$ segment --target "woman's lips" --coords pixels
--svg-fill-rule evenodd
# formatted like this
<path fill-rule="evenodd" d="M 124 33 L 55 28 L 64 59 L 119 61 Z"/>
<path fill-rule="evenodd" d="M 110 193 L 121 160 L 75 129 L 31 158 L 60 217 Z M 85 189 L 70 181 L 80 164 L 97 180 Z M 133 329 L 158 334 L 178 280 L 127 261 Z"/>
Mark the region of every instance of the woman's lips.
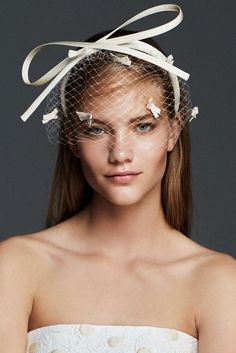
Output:
<path fill-rule="evenodd" d="M 121 184 L 127 183 L 132 181 L 133 180 L 137 178 L 140 173 L 136 173 L 138 174 L 132 174 L 120 175 L 106 176 L 112 183 Z"/>

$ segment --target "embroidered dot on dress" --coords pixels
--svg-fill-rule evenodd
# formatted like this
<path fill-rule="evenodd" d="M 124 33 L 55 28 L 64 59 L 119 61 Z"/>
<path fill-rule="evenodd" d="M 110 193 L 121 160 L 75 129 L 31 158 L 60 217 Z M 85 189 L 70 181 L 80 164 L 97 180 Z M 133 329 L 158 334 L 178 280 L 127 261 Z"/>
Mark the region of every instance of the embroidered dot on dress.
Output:
<path fill-rule="evenodd" d="M 176 340 L 180 337 L 179 336 L 178 332 L 173 330 L 169 330 L 168 333 L 169 339 L 172 340 Z"/>
<path fill-rule="evenodd" d="M 32 342 L 29 347 L 29 353 L 37 353 L 37 348 L 38 346 L 37 342 Z"/>
<path fill-rule="evenodd" d="M 87 336 L 92 335 L 94 330 L 92 326 L 88 324 L 82 324 L 79 329 L 82 335 Z"/>
<path fill-rule="evenodd" d="M 149 349 L 145 348 L 141 348 L 139 349 L 138 349 L 137 353 L 151 353 L 151 351 Z"/>
<path fill-rule="evenodd" d="M 117 347 L 121 345 L 122 343 L 122 338 L 117 336 L 112 336 L 114 337 L 111 337 L 108 341 L 109 346 L 113 347 Z"/>

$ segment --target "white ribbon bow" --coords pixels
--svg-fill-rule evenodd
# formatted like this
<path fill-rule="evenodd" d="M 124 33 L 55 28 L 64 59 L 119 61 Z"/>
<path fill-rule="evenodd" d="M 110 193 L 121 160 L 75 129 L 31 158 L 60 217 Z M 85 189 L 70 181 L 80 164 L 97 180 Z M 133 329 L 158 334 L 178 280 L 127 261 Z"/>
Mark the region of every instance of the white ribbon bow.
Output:
<path fill-rule="evenodd" d="M 199 109 L 196 105 L 194 108 L 193 106 L 191 113 L 191 117 L 189 121 L 190 121 L 191 123 L 192 119 L 196 118 L 198 113 L 199 113 Z"/>
<path fill-rule="evenodd" d="M 187 81 L 190 75 L 184 71 L 174 66 L 170 56 L 166 58 L 162 52 L 141 40 L 162 34 L 176 27 L 183 20 L 183 14 L 181 9 L 178 5 L 172 4 L 163 4 L 145 10 L 134 16 L 105 36 L 94 42 L 77 42 L 69 41 L 45 43 L 34 48 L 27 56 L 24 61 L 22 68 L 22 75 L 23 81 L 27 84 L 35 86 L 43 85 L 51 80 L 49 84 L 41 93 L 21 117 L 22 121 L 26 121 L 50 92 L 65 75 L 70 69 L 86 56 L 91 54 L 101 49 L 118 52 L 136 57 L 156 65 L 168 71 L 174 88 L 175 100 L 175 110 L 178 111 L 179 103 L 179 88 L 177 75 Z M 76 47 L 80 47 L 83 49 L 75 50 L 69 50 L 68 56 L 36 81 L 31 82 L 28 75 L 30 64 L 36 54 L 44 47 L 50 45 L 58 45 Z M 167 11 L 179 13 L 174 19 L 162 25 L 136 33 L 110 38 L 109 37 L 118 30 L 138 20 L 153 14 Z"/>
<path fill-rule="evenodd" d="M 171 64 L 171 66 L 174 62 L 173 55 L 170 54 L 166 59 L 166 62 Z"/>

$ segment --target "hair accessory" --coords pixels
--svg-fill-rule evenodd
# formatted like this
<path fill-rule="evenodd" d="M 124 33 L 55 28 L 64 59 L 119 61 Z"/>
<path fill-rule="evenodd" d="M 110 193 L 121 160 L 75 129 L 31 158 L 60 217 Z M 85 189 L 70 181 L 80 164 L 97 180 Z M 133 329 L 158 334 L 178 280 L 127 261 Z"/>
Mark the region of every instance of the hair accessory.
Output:
<path fill-rule="evenodd" d="M 124 65 L 130 66 L 132 62 L 131 61 L 129 57 L 127 56 L 121 56 L 123 57 L 115 55 L 112 52 L 111 55 L 113 57 L 114 61 L 116 61 Z"/>
<path fill-rule="evenodd" d="M 53 111 L 47 114 L 44 114 L 43 116 L 42 123 L 44 124 L 49 122 L 50 120 L 54 119 L 58 119 L 58 110 L 56 107 Z"/>
<path fill-rule="evenodd" d="M 22 73 L 23 81 L 27 84 L 37 86 L 47 83 L 52 80 L 45 90 L 42 92 L 21 117 L 22 121 L 26 121 L 37 108 L 49 93 L 71 68 L 86 56 L 90 55 L 95 50 L 101 49 L 124 53 L 135 57 L 159 66 L 169 72 L 186 80 L 189 78 L 189 74 L 174 66 L 162 59 L 164 55 L 158 50 L 151 46 L 153 53 L 146 53 L 146 48 L 150 45 L 143 44 L 142 39 L 149 38 L 169 31 L 177 26 L 183 20 L 183 14 L 181 9 L 178 5 L 172 4 L 165 4 L 152 7 L 137 14 L 108 34 L 94 43 L 88 42 L 74 42 L 70 41 L 60 42 L 52 42 L 40 45 L 33 49 L 27 56 L 23 64 Z M 69 50 L 68 57 L 63 60 L 36 81 L 32 82 L 29 79 L 28 73 L 31 62 L 36 54 L 43 48 L 51 45 L 57 45 L 77 47 L 82 47 L 82 49 L 75 51 Z M 162 25 L 147 30 L 141 31 L 137 33 L 120 36 L 113 38 L 108 38 L 118 30 L 130 24 L 153 14 L 166 11 L 169 12 L 177 12 L 178 14 L 176 18 Z M 132 42 L 138 42 L 140 48 L 139 50 L 132 47 Z"/>
<path fill-rule="evenodd" d="M 80 56 L 81 60 L 84 56 L 86 56 L 90 55 L 96 52 L 97 50 L 90 48 L 86 47 L 80 50 L 81 51 L 75 50 L 69 50 L 68 53 L 68 57 L 71 58 L 77 57 L 78 59 Z M 50 44 L 49 42 L 48 44 Z"/>
<path fill-rule="evenodd" d="M 95 42 L 87 42 L 69 41 L 45 43 L 36 47 L 26 56 L 22 68 L 22 76 L 25 83 L 34 86 L 49 84 L 39 95 L 21 117 L 24 122 L 31 116 L 44 99 L 46 99 L 46 110 L 42 120 L 47 130 L 49 141 L 53 143 L 72 144 L 83 142 L 95 143 L 104 150 L 123 146 L 139 146 L 140 150 L 149 150 L 165 145 L 176 124 L 171 123 L 177 117 L 179 123 L 177 127 L 183 128 L 184 124 L 194 118 L 198 112 L 198 107 L 193 108 L 188 83 L 189 74 L 174 65 L 174 59 L 172 54 L 167 56 L 154 45 L 150 45 L 142 40 L 165 33 L 179 25 L 183 18 L 182 9 L 176 4 L 165 4 L 152 7 L 137 14 Z M 67 56 L 36 81 L 31 82 L 29 78 L 29 69 L 32 61 L 38 52 L 44 48 L 54 45 L 78 48 L 75 50 L 69 49 Z M 162 25 L 134 33 L 109 38 L 118 30 L 130 24 L 149 16 L 161 12 L 173 12 L 177 13 L 174 19 Z M 146 109 L 150 110 L 155 121 L 150 121 L 150 114 L 145 114 Z"/>
<path fill-rule="evenodd" d="M 92 114 L 90 113 L 76 111 L 77 116 L 79 117 L 80 121 L 82 121 L 86 120 L 90 126 L 92 123 Z"/>
<path fill-rule="evenodd" d="M 152 98 L 150 98 L 147 105 L 145 106 L 149 109 L 150 109 L 154 117 L 156 118 L 160 115 L 161 109 L 155 105 Z"/>
<path fill-rule="evenodd" d="M 193 108 L 191 112 L 191 117 L 189 121 L 191 122 L 193 118 L 196 118 L 198 113 L 199 113 L 199 110 L 197 106 Z"/>
<path fill-rule="evenodd" d="M 172 65 L 174 62 L 173 57 L 174 56 L 170 54 L 166 59 L 166 62 Z"/>

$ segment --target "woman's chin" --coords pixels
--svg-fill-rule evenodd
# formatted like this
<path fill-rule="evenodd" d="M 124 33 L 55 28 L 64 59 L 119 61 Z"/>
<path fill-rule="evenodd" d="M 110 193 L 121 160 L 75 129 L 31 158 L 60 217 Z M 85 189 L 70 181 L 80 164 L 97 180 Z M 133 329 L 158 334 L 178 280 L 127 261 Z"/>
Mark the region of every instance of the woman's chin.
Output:
<path fill-rule="evenodd" d="M 109 194 L 103 195 L 110 203 L 119 206 L 128 206 L 136 203 L 141 199 L 140 195 L 136 194 L 133 190 L 130 193 L 126 192 L 127 193 L 122 193 L 120 192 L 116 194 Z"/>

